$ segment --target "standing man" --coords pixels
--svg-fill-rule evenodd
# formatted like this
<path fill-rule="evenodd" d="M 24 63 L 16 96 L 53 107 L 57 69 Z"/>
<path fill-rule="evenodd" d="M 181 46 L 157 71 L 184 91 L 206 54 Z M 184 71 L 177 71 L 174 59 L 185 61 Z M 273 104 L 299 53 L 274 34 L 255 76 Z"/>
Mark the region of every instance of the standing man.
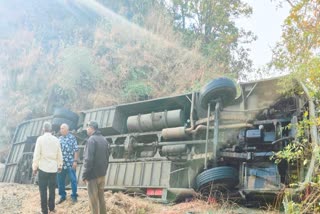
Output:
<path fill-rule="evenodd" d="M 91 210 L 92 214 L 106 214 L 106 208 L 104 196 L 105 177 L 108 165 L 109 157 L 108 144 L 107 140 L 103 137 L 101 133 L 98 129 L 98 123 L 94 121 L 90 121 L 87 125 L 87 133 L 89 137 L 86 145 L 84 157 L 84 169 L 82 179 L 87 185 L 87 189 L 89 197 Z"/>
<path fill-rule="evenodd" d="M 41 200 L 41 210 L 43 214 L 48 214 L 48 206 L 50 212 L 53 211 L 54 213 L 55 205 L 55 196 L 56 176 L 57 172 L 61 171 L 62 165 L 63 164 L 62 155 L 60 144 L 58 138 L 57 138 L 51 134 L 51 123 L 45 121 L 43 128 L 44 134 L 37 138 L 33 159 L 33 163 L 32 165 L 33 171 L 33 175 L 36 175 L 38 170 L 39 172 L 38 181 Z M 49 188 L 49 199 L 47 199 L 47 188 Z"/>
<path fill-rule="evenodd" d="M 58 184 L 60 199 L 57 203 L 58 205 L 66 200 L 65 182 L 66 176 L 68 174 L 71 184 L 72 191 L 71 198 L 73 203 L 77 203 L 77 181 L 76 172 L 78 157 L 78 147 L 76 139 L 69 131 L 69 126 L 66 124 L 62 124 L 60 127 L 60 131 L 61 135 L 59 139 L 62 151 L 63 159 L 63 166 L 62 170 L 58 175 Z"/>

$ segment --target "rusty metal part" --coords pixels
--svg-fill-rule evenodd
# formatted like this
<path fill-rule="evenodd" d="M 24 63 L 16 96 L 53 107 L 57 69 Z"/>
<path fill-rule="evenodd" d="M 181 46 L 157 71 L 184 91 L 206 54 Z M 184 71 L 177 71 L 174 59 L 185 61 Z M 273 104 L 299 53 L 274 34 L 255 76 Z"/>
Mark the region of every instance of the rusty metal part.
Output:
<path fill-rule="evenodd" d="M 207 126 L 203 125 L 199 125 L 193 130 L 187 129 L 184 127 L 179 127 L 163 129 L 161 133 L 163 138 L 167 140 L 172 139 L 178 139 L 187 137 L 190 134 L 196 134 L 199 130 L 203 130 L 207 129 Z M 221 125 L 220 124 L 219 129 L 225 129 L 244 128 L 249 128 L 253 127 L 253 125 L 249 123 L 237 123 L 239 124 L 235 124 Z M 213 126 L 209 126 L 210 131 L 211 130 L 215 130 Z"/>
<path fill-rule="evenodd" d="M 170 139 L 175 139 L 184 138 L 188 136 L 188 133 L 187 135 L 185 127 L 174 127 L 176 128 L 171 128 L 163 129 L 161 135 L 162 133 L 162 137 L 167 140 Z"/>
<path fill-rule="evenodd" d="M 165 156 L 173 155 L 177 155 L 181 154 L 183 155 L 187 153 L 187 147 L 184 143 L 184 145 L 173 145 L 163 146 L 161 150 L 161 154 Z"/>
<path fill-rule="evenodd" d="M 215 115 L 214 125 L 214 129 L 213 144 L 213 161 L 215 167 L 216 165 L 217 158 L 216 160 L 217 154 L 217 150 L 219 134 L 219 119 L 221 104 L 219 100 L 218 102 L 216 102 L 214 115 Z"/>
<path fill-rule="evenodd" d="M 236 112 L 235 112 L 220 111 L 220 120 L 225 121 L 231 121 L 246 122 L 251 119 L 254 118 L 255 113 Z M 207 118 L 204 118 L 200 119 L 195 122 L 195 126 L 200 125 L 206 124 L 207 120 Z M 210 122 L 212 122 L 214 121 L 214 117 L 213 115 L 209 117 Z"/>
<path fill-rule="evenodd" d="M 209 121 L 211 109 L 211 105 L 209 102 L 207 112 L 207 118 L 206 133 L 206 138 L 205 153 L 204 168 L 206 171 L 207 167 L 207 157 L 208 151 L 209 135 L 209 130 L 210 124 L 209 126 L 210 121 Z"/>
<path fill-rule="evenodd" d="M 127 127 L 129 132 L 139 132 L 154 131 L 161 130 L 164 128 L 174 127 L 181 126 L 183 125 L 185 120 L 184 116 L 184 112 L 180 109 L 176 110 L 175 110 L 160 112 L 153 112 L 149 114 L 141 114 L 133 116 L 128 117 L 127 123 Z"/>
<path fill-rule="evenodd" d="M 253 127 L 253 125 L 249 123 L 239 123 L 235 124 L 221 125 L 219 125 L 219 129 L 227 129 L 244 128 L 249 128 Z M 196 134 L 199 130 L 203 130 L 207 129 L 207 126 L 203 125 L 198 125 L 196 129 L 189 133 L 192 134 Z M 211 126 L 208 128 L 212 130 L 215 128 L 212 126 Z"/>
<path fill-rule="evenodd" d="M 195 125 L 193 117 L 194 106 L 195 98 L 195 94 L 193 91 L 191 101 L 190 117 L 190 121 L 191 127 L 186 129 L 186 132 L 191 131 L 194 129 Z"/>

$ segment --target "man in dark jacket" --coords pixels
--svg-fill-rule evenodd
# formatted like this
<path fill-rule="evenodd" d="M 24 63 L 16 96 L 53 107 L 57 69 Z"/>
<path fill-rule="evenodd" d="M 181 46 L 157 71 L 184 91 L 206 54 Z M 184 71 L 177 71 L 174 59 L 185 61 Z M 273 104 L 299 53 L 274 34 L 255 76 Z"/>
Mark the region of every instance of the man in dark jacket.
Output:
<path fill-rule="evenodd" d="M 101 133 L 98 129 L 98 123 L 94 121 L 90 121 L 87 125 L 87 133 L 89 137 L 86 146 L 84 156 L 84 169 L 82 179 L 87 185 L 87 189 L 89 197 L 91 210 L 92 214 L 106 214 L 106 208 L 104 196 L 105 177 L 108 165 L 109 154 L 108 147 L 108 143 Z"/>

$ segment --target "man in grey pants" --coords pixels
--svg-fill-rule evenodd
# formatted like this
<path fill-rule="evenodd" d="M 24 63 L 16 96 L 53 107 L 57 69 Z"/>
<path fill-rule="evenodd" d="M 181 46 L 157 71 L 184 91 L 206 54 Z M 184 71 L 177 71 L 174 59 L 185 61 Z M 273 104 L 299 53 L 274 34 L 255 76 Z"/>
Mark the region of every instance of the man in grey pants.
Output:
<path fill-rule="evenodd" d="M 89 137 L 86 146 L 84 156 L 84 169 L 82 179 L 87 185 L 87 189 L 89 197 L 91 210 L 92 214 L 106 214 L 106 208 L 104 196 L 105 177 L 108 165 L 109 157 L 108 143 L 106 139 L 102 135 L 98 128 L 98 123 L 94 121 L 90 121 L 87 125 L 87 133 Z"/>

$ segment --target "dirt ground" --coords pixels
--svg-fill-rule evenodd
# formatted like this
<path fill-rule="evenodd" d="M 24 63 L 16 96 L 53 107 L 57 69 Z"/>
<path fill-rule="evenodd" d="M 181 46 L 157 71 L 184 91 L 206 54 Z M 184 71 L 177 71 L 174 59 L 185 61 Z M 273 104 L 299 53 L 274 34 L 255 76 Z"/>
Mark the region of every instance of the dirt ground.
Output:
<path fill-rule="evenodd" d="M 243 208 L 235 204 L 225 203 L 222 205 L 209 203 L 199 200 L 195 200 L 190 202 L 171 205 L 166 205 L 152 202 L 146 198 L 142 198 L 129 196 L 122 193 L 117 193 L 105 192 L 105 198 L 108 211 L 107 214 L 157 214 L 161 213 L 166 214 L 195 214 L 204 213 L 209 214 L 213 213 L 234 214 L 238 214 L 243 213 L 247 214 L 252 213 L 268 213 L 270 212 L 255 210 L 250 210 L 246 208 Z M 27 185 L 0 183 L 0 214 L 34 214 L 40 212 L 40 198 L 38 188 L 36 185 Z M 77 190 L 79 195 L 77 204 L 72 204 L 70 197 L 68 197 L 66 202 L 56 206 L 56 214 L 69 214 L 76 213 L 81 214 L 90 213 L 90 210 L 88 202 L 88 198 L 86 190 L 81 189 Z M 56 202 L 59 198 L 57 191 L 56 193 Z M 69 196 L 71 191 L 66 191 Z"/>

